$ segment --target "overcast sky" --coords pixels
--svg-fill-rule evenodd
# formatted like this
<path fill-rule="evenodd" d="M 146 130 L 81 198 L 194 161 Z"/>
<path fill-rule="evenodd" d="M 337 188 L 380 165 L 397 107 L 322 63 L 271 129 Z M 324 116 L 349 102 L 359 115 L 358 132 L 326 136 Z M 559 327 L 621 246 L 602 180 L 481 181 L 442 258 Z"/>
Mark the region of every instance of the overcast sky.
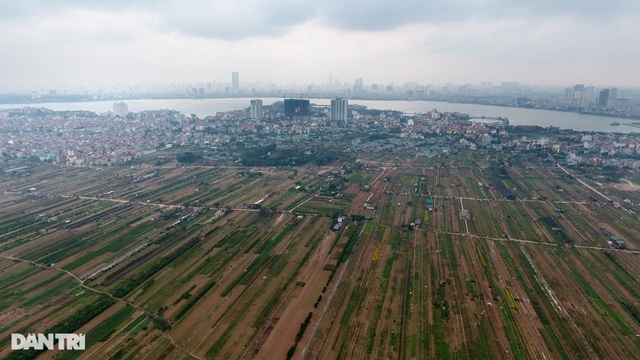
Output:
<path fill-rule="evenodd" d="M 362 77 L 365 85 L 412 82 L 423 84 L 468 83 L 514 81 L 527 84 L 567 86 L 578 82 L 598 86 L 640 86 L 640 0 L 394 0 L 208 0 L 0 0 L 0 89 L 29 88 L 57 88 L 100 83 L 107 85 L 144 82 L 190 83 L 213 81 L 231 82 L 231 71 L 239 71 L 241 81 L 308 84 L 328 82 L 329 74 L 343 82 Z"/>

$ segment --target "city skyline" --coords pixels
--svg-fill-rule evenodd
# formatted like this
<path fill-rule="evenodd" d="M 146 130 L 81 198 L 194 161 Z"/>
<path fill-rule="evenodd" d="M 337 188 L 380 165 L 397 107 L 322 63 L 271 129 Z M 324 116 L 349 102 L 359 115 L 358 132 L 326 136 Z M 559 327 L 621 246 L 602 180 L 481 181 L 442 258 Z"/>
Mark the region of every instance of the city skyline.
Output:
<path fill-rule="evenodd" d="M 221 96 L 226 97 L 279 96 L 292 96 L 351 97 L 355 98 L 379 95 L 388 95 L 412 98 L 411 92 L 419 98 L 429 97 L 435 94 L 472 96 L 477 95 L 498 95 L 531 94 L 554 96 L 561 96 L 569 88 L 579 86 L 598 91 L 605 89 L 622 89 L 625 94 L 638 93 L 640 86 L 595 85 L 589 82 L 560 84 L 556 85 L 539 85 L 516 82 L 473 82 L 419 83 L 414 81 L 381 83 L 368 82 L 360 78 L 343 80 L 336 78 L 332 82 L 294 83 L 281 83 L 266 81 L 237 80 L 234 85 L 233 75 L 239 72 L 231 72 L 231 81 L 224 79 L 202 79 L 198 81 L 166 82 L 153 81 L 133 83 L 60 84 L 59 86 L 32 86 L 21 88 L 10 88 L 0 85 L 0 94 L 9 95 L 30 95 L 40 98 L 81 95 L 116 98 L 156 96 L 199 97 Z"/>
<path fill-rule="evenodd" d="M 579 83 L 602 87 L 640 87 L 639 63 L 640 49 L 634 46 L 640 27 L 636 20 L 640 13 L 640 3 L 622 0 L 605 3 L 596 1 L 527 4 L 517 1 L 470 2 L 464 1 L 453 4 L 407 1 L 391 4 L 384 2 L 272 2 L 268 4 L 247 0 L 226 4 L 218 2 L 156 3 L 141 0 L 132 2 L 90 2 L 70 1 L 55 5 L 44 2 L 5 2 L 0 20 L 0 49 L 4 55 L 0 60 L 0 91 L 42 88 L 58 89 L 88 86 L 142 83 L 146 82 L 179 83 L 219 81 L 232 84 L 230 73 L 241 74 L 240 88 L 244 82 L 290 84 L 326 84 L 328 79 L 364 85 L 414 82 L 424 84 L 506 82 L 563 87 Z"/>

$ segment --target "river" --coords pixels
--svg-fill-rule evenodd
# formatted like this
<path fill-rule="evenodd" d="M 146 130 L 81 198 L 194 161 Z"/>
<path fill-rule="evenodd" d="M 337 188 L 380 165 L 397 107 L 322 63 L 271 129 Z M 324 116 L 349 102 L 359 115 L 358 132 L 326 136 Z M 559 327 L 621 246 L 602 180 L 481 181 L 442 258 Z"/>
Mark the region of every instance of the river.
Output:
<path fill-rule="evenodd" d="M 396 110 L 408 113 L 425 112 L 435 109 L 441 112 L 460 112 L 476 117 L 484 116 L 491 117 L 507 117 L 512 125 L 536 125 L 545 127 L 550 126 L 581 131 L 616 132 L 623 133 L 640 132 L 638 128 L 623 125 L 634 120 L 566 112 L 472 104 L 453 103 L 432 101 L 389 101 L 367 100 L 349 100 L 350 104 L 364 105 L 371 109 L 390 110 Z M 164 99 L 126 100 L 130 112 L 164 109 L 176 110 L 188 115 L 194 114 L 202 118 L 216 113 L 249 108 L 251 98 L 217 98 L 213 99 Z M 69 110 L 86 110 L 101 113 L 113 110 L 113 101 L 94 101 L 90 102 L 45 103 L 35 104 L 2 104 L 0 108 L 43 107 L 58 111 Z M 311 104 L 322 105 L 330 105 L 330 99 L 311 99 Z M 264 105 L 269 105 L 277 101 L 281 102 L 282 98 L 262 98 Z M 624 124 L 620 126 L 610 126 L 611 122 L 618 122 Z"/>

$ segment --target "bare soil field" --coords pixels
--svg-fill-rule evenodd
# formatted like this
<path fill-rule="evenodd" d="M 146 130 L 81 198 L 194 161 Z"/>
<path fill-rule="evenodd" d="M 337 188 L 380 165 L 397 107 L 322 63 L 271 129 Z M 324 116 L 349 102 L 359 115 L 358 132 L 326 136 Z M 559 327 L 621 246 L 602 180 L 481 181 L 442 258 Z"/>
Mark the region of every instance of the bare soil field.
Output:
<path fill-rule="evenodd" d="M 398 159 L 387 156 L 370 160 L 358 173 L 341 174 L 339 166 L 303 169 L 187 167 L 79 168 L 37 167 L 27 176 L 0 175 L 0 357 L 14 358 L 185 359 L 239 358 L 244 359 L 445 359 L 492 358 L 509 359 L 634 358 L 640 351 L 640 311 L 637 304 L 640 294 L 640 223 L 634 209 L 636 187 L 632 182 L 602 188 L 588 179 L 579 181 L 553 166 L 510 167 L 503 183 L 516 195 L 511 201 L 496 186 L 485 157 L 458 162 L 453 156 L 438 161 L 418 158 Z M 83 352 L 12 352 L 9 347 L 11 333 L 48 332 L 86 332 L 88 348 Z M 614 243 L 611 235 L 624 240 L 624 247 Z"/>

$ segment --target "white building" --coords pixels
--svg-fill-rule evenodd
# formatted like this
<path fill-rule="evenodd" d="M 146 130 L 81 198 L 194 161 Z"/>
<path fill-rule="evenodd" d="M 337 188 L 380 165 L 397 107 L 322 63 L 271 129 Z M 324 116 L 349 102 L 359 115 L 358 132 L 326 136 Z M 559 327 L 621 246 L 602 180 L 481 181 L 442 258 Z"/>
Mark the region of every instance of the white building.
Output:
<path fill-rule="evenodd" d="M 253 119 L 260 119 L 264 116 L 262 100 L 260 99 L 253 99 L 252 101 L 251 99 L 250 116 Z"/>
<path fill-rule="evenodd" d="M 113 112 L 115 116 L 118 116 L 123 117 L 127 115 L 129 113 L 127 104 L 123 102 L 117 102 L 113 104 Z"/>
<path fill-rule="evenodd" d="M 348 105 L 348 101 L 345 99 L 338 98 L 331 101 L 331 119 L 340 123 L 342 123 L 345 127 L 347 123 Z"/>
<path fill-rule="evenodd" d="M 237 91 L 240 89 L 239 82 L 239 73 L 237 72 L 232 72 L 232 90 Z"/>

